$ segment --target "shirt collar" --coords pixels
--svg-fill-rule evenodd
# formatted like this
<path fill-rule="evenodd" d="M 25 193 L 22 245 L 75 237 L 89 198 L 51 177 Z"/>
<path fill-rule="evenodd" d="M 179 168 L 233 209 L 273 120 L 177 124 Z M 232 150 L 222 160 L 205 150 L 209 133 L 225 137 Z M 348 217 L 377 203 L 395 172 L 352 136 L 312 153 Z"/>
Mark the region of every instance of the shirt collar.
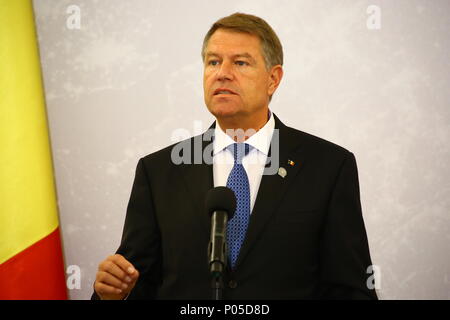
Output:
<path fill-rule="evenodd" d="M 275 126 L 274 116 L 273 118 L 272 112 L 269 111 L 269 119 L 263 127 L 257 132 L 244 142 L 248 144 L 262 153 L 268 155 L 270 144 Z M 231 144 L 236 142 L 222 130 L 216 121 L 214 136 L 214 155 L 218 154 Z"/>

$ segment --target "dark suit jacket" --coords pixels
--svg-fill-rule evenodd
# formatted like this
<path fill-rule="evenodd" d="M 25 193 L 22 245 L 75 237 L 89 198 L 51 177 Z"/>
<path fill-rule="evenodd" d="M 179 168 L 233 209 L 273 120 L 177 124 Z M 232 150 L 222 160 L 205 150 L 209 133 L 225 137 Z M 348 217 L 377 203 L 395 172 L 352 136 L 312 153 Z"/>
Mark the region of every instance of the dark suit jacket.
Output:
<path fill-rule="evenodd" d="M 357 169 L 355 159 L 352 153 L 332 143 L 286 126 L 275 115 L 275 128 L 279 129 L 280 153 L 280 165 L 288 171 L 284 178 L 277 174 L 263 176 L 252 213 L 247 233 L 234 271 L 227 272 L 225 279 L 224 299 L 333 299 L 376 298 L 375 291 L 367 288 L 366 282 L 370 275 L 365 272 L 371 264 L 367 238 L 361 210 Z M 173 145 L 143 158 L 139 161 L 128 207 L 121 244 L 118 251 L 140 271 L 140 278 L 128 299 L 212 299 L 211 281 L 207 261 L 207 249 L 210 236 L 210 218 L 204 210 L 205 195 L 213 186 L 213 167 L 207 164 L 174 164 L 171 157 Z M 211 141 L 202 141 L 204 136 L 198 136 L 184 142 L 194 147 L 196 141 L 204 147 Z M 294 161 L 294 166 L 288 165 L 288 160 Z"/>

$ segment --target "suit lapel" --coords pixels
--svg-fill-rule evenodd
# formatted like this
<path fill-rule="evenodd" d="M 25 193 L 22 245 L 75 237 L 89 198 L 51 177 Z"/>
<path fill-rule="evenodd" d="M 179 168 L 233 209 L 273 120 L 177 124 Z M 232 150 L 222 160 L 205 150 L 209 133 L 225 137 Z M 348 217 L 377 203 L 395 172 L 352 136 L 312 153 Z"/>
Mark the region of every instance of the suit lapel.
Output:
<path fill-rule="evenodd" d="M 236 268 L 244 260 L 246 256 L 260 236 L 269 220 L 276 211 L 285 193 L 303 165 L 304 161 L 304 155 L 299 148 L 300 142 L 293 133 L 293 130 L 287 127 L 275 116 L 275 129 L 278 129 L 279 137 L 279 165 L 275 167 L 275 174 L 267 175 L 263 175 L 250 219 L 249 226 L 237 261 Z M 269 157 L 273 160 L 276 155 L 275 141 L 276 137 L 274 132 L 269 153 Z M 286 174 L 284 178 L 277 172 L 280 167 L 284 168 Z"/>
<path fill-rule="evenodd" d="M 211 220 L 206 211 L 204 206 L 206 194 L 213 186 L 213 169 L 212 162 L 207 161 L 206 163 L 203 157 L 203 152 L 212 142 L 211 136 L 205 133 L 188 140 L 190 149 L 191 147 L 190 158 L 190 163 L 180 165 L 184 182 L 188 193 L 188 197 L 193 204 L 196 216 L 198 217 L 204 227 L 206 233 L 209 235 Z M 208 130 L 212 129 L 212 134 L 214 131 L 213 126 Z M 201 151 L 201 157 L 199 154 Z M 211 131 L 206 131 L 210 133 Z"/>

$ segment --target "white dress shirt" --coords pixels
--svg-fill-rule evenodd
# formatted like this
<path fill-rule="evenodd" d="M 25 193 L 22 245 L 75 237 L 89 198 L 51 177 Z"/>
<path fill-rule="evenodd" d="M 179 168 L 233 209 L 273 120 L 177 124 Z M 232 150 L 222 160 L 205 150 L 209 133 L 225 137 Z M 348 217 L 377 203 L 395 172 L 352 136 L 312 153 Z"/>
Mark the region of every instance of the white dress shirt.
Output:
<path fill-rule="evenodd" d="M 250 194 L 250 211 L 252 212 L 264 169 L 275 125 L 274 117 L 270 111 L 269 120 L 261 129 L 244 142 L 248 144 L 252 147 L 248 155 L 243 158 L 242 163 L 246 171 L 249 180 Z M 213 172 L 214 186 L 226 186 L 227 180 L 234 164 L 234 158 L 232 152 L 226 148 L 231 144 L 236 142 L 222 130 L 216 120 L 213 150 Z"/>

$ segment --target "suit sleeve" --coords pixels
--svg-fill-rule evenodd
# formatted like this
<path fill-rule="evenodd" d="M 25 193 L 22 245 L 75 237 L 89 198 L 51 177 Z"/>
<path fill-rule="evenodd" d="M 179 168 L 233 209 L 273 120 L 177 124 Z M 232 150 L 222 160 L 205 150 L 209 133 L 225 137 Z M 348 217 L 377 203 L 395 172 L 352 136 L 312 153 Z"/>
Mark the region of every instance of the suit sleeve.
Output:
<path fill-rule="evenodd" d="M 327 216 L 320 245 L 321 259 L 322 298 L 331 299 L 378 299 L 375 290 L 368 288 L 367 280 L 370 275 L 366 272 L 371 263 L 367 237 L 362 214 L 357 167 L 354 155 L 349 151 L 341 166 L 329 200 Z"/>
<path fill-rule="evenodd" d="M 138 162 L 134 181 L 128 205 L 124 227 L 120 246 L 116 252 L 122 255 L 133 264 L 140 274 L 138 281 L 133 289 L 130 293 L 127 299 L 152 299 L 156 298 L 157 288 L 159 286 L 161 265 L 160 235 L 155 215 L 150 185 L 143 159 Z M 91 299 L 98 299 L 95 291 Z"/>

